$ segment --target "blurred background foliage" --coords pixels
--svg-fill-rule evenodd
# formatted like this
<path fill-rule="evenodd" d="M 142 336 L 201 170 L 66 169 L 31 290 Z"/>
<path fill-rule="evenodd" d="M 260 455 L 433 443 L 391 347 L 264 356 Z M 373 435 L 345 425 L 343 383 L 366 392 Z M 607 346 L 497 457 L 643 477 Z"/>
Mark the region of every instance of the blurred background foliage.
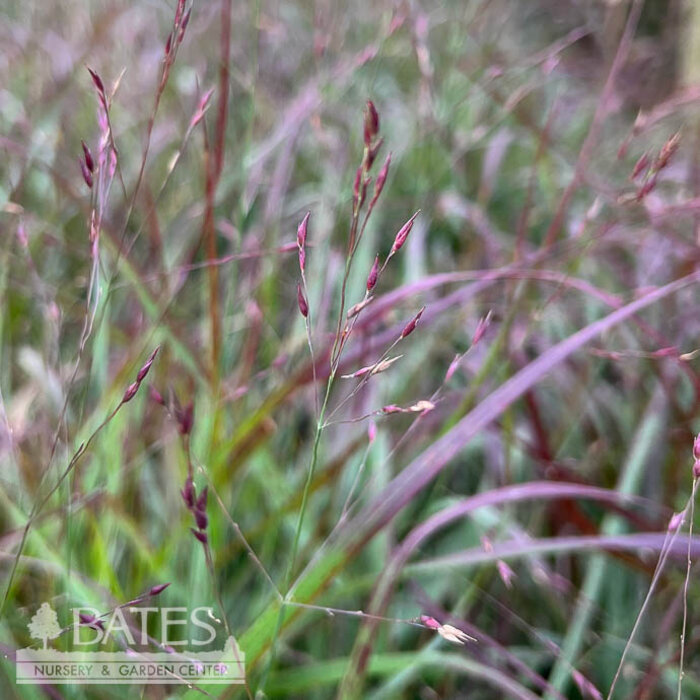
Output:
<path fill-rule="evenodd" d="M 360 300 L 374 255 L 387 256 L 396 232 L 414 211 L 421 210 L 408 242 L 383 276 L 374 311 L 357 327 L 342 374 L 372 363 L 423 304 L 426 318 L 400 351 L 402 360 L 341 405 L 350 385 L 340 378 L 329 395 L 334 424 L 323 431 L 296 573 L 327 543 L 357 478 L 357 508 L 371 506 L 395 476 L 494 390 L 555 344 L 641 294 L 694 271 L 698 260 L 698 52 L 700 14 L 692 1 L 647 0 L 606 89 L 633 2 L 594 0 L 463 0 L 438 3 L 259 0 L 233 4 L 223 170 L 216 189 L 214 214 L 221 352 L 216 357 L 207 246 L 205 181 L 220 108 L 221 2 L 196 2 L 153 123 L 144 175 L 130 211 L 175 8 L 172 2 L 5 2 L 0 9 L 0 519 L 2 524 L 3 650 L 31 644 L 25 625 L 41 601 L 51 601 L 64 625 L 74 605 L 111 608 L 162 582 L 172 582 L 164 597 L 170 605 L 213 605 L 212 580 L 179 493 L 187 472 L 187 450 L 172 415 L 148 398 L 146 387 L 104 428 L 31 526 L 16 573 L 10 573 L 31 508 L 57 481 L 78 448 L 116 405 L 155 345 L 162 348 L 147 380 L 165 397 L 195 404 L 191 449 L 197 484 L 211 484 L 209 537 L 214 558 L 214 583 L 235 636 L 245 635 L 271 606 L 273 591 L 237 537 L 234 520 L 280 588 L 288 562 L 316 429 L 311 368 L 304 327 L 296 306 L 296 226 L 310 210 L 307 274 L 314 345 L 321 366 L 335 330 L 356 170 L 363 153 L 362 111 L 369 98 L 379 109 L 384 154 L 393 153 L 389 178 L 351 270 L 349 304 Z M 650 549 L 606 556 L 567 551 L 549 556 L 528 551 L 532 538 L 664 531 L 671 511 L 682 509 L 691 491 L 691 440 L 698 429 L 697 290 L 689 286 L 639 314 L 569 357 L 519 400 L 513 402 L 389 523 L 358 546 L 306 601 L 350 610 L 365 609 L 390 555 L 416 525 L 464 496 L 530 480 L 568 481 L 633 492 L 650 500 L 634 517 L 616 518 L 608 506 L 570 500 L 489 507 L 453 524 L 416 551 L 416 560 L 484 548 L 484 540 L 522 542 L 512 582 L 499 574 L 495 558 L 469 568 L 452 564 L 405 570 L 385 614 L 401 618 L 452 613 L 498 643 L 456 653 L 424 630 L 402 624 L 380 626 L 362 697 L 496 698 L 508 693 L 493 680 L 504 673 L 518 686 L 512 697 L 549 697 L 503 649 L 568 698 L 596 697 L 560 660 L 565 657 L 605 694 L 657 561 Z M 358 619 L 307 612 L 286 626 L 265 687 L 271 697 L 333 698 L 355 662 Z M 683 573 L 680 555 L 664 575 L 623 679 L 619 697 L 675 697 Z M 89 232 L 91 193 L 80 174 L 81 139 L 95 152 L 100 138 L 96 93 L 86 66 L 96 71 L 113 94 L 110 111 L 120 175 L 112 185 L 102 225 L 93 297 Z M 646 197 L 629 177 L 642 153 L 656 154 L 680 130 L 680 148 Z M 179 688 L 56 689 L 54 697 L 181 697 Z M 365 415 L 391 403 L 405 406 L 435 396 L 431 413 L 375 417 L 377 436 L 369 442 Z M 688 634 L 685 697 L 700 697 L 697 628 Z M 13 664 L 2 662 L 1 696 L 41 698 L 40 690 L 15 686 Z M 184 138 L 202 96 L 215 87 L 206 118 Z M 482 342 L 472 347 L 473 331 L 489 311 L 492 320 Z M 484 281 L 475 281 L 499 267 L 531 271 Z M 471 271 L 473 277 L 438 285 L 436 274 Z M 269 656 L 249 666 L 253 692 Z M 83 353 L 78 352 L 86 318 L 95 318 Z M 449 382 L 444 376 L 457 353 L 467 353 Z M 691 582 L 691 609 L 700 590 Z"/>

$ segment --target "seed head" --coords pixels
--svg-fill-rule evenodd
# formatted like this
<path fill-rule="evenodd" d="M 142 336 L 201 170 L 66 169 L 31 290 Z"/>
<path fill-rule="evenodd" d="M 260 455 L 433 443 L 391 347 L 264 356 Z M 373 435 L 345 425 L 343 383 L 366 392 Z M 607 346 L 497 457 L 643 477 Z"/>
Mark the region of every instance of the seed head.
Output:
<path fill-rule="evenodd" d="M 122 399 L 122 403 L 126 403 L 133 399 L 139 388 L 140 384 L 139 382 L 134 382 L 127 388 L 124 394 Z"/>
<path fill-rule="evenodd" d="M 145 364 L 142 366 L 137 375 L 137 382 L 140 384 L 147 375 L 154 360 L 161 346 L 157 346 L 152 352 Z"/>
<path fill-rule="evenodd" d="M 635 180 L 649 165 L 649 155 L 645 152 L 636 162 L 630 177 L 631 180 Z"/>
<path fill-rule="evenodd" d="M 367 100 L 364 120 L 364 139 L 365 145 L 369 148 L 379 131 L 379 116 L 372 100 Z"/>
<path fill-rule="evenodd" d="M 94 84 L 101 96 L 105 96 L 105 90 L 104 85 L 99 75 L 89 67 L 87 69 L 90 74 Z"/>
<path fill-rule="evenodd" d="M 195 505 L 196 496 L 196 492 L 193 481 L 191 476 L 188 476 L 186 480 L 183 488 L 181 492 L 182 497 L 188 509 L 192 509 Z"/>
<path fill-rule="evenodd" d="M 94 172 L 94 160 L 90 150 L 84 141 L 81 141 L 86 166 L 91 173 Z"/>
<path fill-rule="evenodd" d="M 81 170 L 82 176 L 88 188 L 92 189 L 93 185 L 93 177 L 90 170 L 86 164 L 82 159 L 79 159 L 79 162 Z"/>
<path fill-rule="evenodd" d="M 208 538 L 206 532 L 202 532 L 191 527 L 190 530 L 196 539 L 200 542 L 205 545 L 208 543 Z"/>
<path fill-rule="evenodd" d="M 299 263 L 301 272 L 304 273 L 305 269 L 305 246 L 307 234 L 308 221 L 310 216 L 310 212 L 307 213 L 299 225 L 297 232 L 297 244 L 299 256 Z"/>
<path fill-rule="evenodd" d="M 297 297 L 298 305 L 300 312 L 304 318 L 307 318 L 309 311 L 308 304 L 303 293 L 301 285 L 297 283 Z"/>
<path fill-rule="evenodd" d="M 426 615 L 421 615 L 420 619 L 423 624 L 431 629 L 435 629 L 436 630 L 440 627 L 440 623 L 434 618 Z"/>
<path fill-rule="evenodd" d="M 484 336 L 491 322 L 492 312 L 490 309 L 486 315 L 487 316 L 482 317 L 479 321 L 475 330 L 474 335 L 472 341 L 472 346 L 476 345 Z"/>
<path fill-rule="evenodd" d="M 170 583 L 163 583 L 165 584 L 154 585 L 149 591 L 148 595 L 152 597 L 158 595 L 164 591 L 168 586 L 169 588 Z"/>
<path fill-rule="evenodd" d="M 184 409 L 176 412 L 176 417 L 178 421 L 178 430 L 180 434 L 184 436 L 190 434 L 193 426 L 193 403 L 191 400 Z"/>
<path fill-rule="evenodd" d="M 415 220 L 420 211 L 419 209 L 418 211 L 414 213 L 412 217 L 404 224 L 396 235 L 395 239 L 390 252 L 390 256 L 399 251 L 404 244 L 413 226 Z"/>
<path fill-rule="evenodd" d="M 148 389 L 149 393 L 149 398 L 156 403 L 162 406 L 166 405 L 165 399 L 163 397 L 157 389 L 150 384 Z"/>
<path fill-rule="evenodd" d="M 426 307 L 424 305 L 420 310 L 413 319 L 408 322 L 404 328 L 401 334 L 402 339 L 406 337 L 412 333 L 415 329 L 417 324 L 421 317 Z"/>
<path fill-rule="evenodd" d="M 300 224 L 299 224 L 297 232 L 297 243 L 298 247 L 303 248 L 305 244 L 306 240 L 307 234 L 308 221 L 310 217 L 310 212 L 307 212 Z"/>
<path fill-rule="evenodd" d="M 203 511 L 195 508 L 194 513 L 195 521 L 199 530 L 206 530 L 208 523 L 208 519 L 206 513 Z"/>
<path fill-rule="evenodd" d="M 379 271 L 379 259 L 378 255 L 377 255 L 368 276 L 366 287 L 368 292 L 372 291 L 376 285 Z"/>
<path fill-rule="evenodd" d="M 385 184 L 391 162 L 391 153 L 389 153 L 376 179 L 373 196 L 371 203 L 372 207 L 376 203 L 382 191 Z"/>
<path fill-rule="evenodd" d="M 203 512 L 206 510 L 208 497 L 208 486 L 205 486 L 197 499 L 196 504 L 196 509 Z"/>
<path fill-rule="evenodd" d="M 661 170 L 667 166 L 670 160 L 678 149 L 680 142 L 680 132 L 677 132 L 669 138 L 662 148 L 655 164 L 656 170 Z"/>

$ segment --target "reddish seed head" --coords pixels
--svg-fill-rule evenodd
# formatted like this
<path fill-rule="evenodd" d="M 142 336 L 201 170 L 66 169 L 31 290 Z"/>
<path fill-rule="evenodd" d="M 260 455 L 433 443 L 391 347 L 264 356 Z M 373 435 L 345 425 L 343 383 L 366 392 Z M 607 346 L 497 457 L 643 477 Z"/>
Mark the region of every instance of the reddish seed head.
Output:
<path fill-rule="evenodd" d="M 301 248 L 303 248 L 305 244 L 307 235 L 308 222 L 310 217 L 310 212 L 307 212 L 300 224 L 299 224 L 297 232 L 297 245 Z"/>
<path fill-rule="evenodd" d="M 167 38 L 165 46 L 165 54 L 167 57 L 170 53 L 172 45 L 172 40 L 173 36 L 171 32 Z"/>
<path fill-rule="evenodd" d="M 472 346 L 476 345 L 484 336 L 490 324 L 492 313 L 490 309 L 486 316 L 481 318 L 478 323 L 476 328 L 474 334 L 472 341 Z"/>
<path fill-rule="evenodd" d="M 183 12 L 185 4 L 185 0 L 178 0 L 175 14 L 174 23 L 176 26 L 179 22 Z"/>
<path fill-rule="evenodd" d="M 413 319 L 408 322 L 404 328 L 401 334 L 401 338 L 404 338 L 411 334 L 415 330 L 416 326 L 422 315 L 426 307 L 424 305 L 420 310 Z"/>
<path fill-rule="evenodd" d="M 192 509 L 195 505 L 196 496 L 196 492 L 194 484 L 191 476 L 188 476 L 186 480 L 183 488 L 181 492 L 182 497 L 188 509 Z"/>
<path fill-rule="evenodd" d="M 140 383 L 138 382 L 134 382 L 127 388 L 122 399 L 122 403 L 126 403 L 130 401 L 134 397 L 138 390 Z"/>
<path fill-rule="evenodd" d="M 678 132 L 670 137 L 664 145 L 661 150 L 655 165 L 656 169 L 661 170 L 667 166 L 670 160 L 678 149 L 680 141 L 680 132 Z"/>
<path fill-rule="evenodd" d="M 390 252 L 390 256 L 399 251 L 404 244 L 407 238 L 410 233 L 416 218 L 420 212 L 419 210 L 414 213 L 412 217 L 404 224 L 396 235 L 395 239 Z"/>
<path fill-rule="evenodd" d="M 137 381 L 138 383 L 142 382 L 147 375 L 154 360 L 161 346 L 157 346 L 153 351 L 144 365 L 142 366 L 137 375 Z"/>
<path fill-rule="evenodd" d="M 302 288 L 300 284 L 297 284 L 297 297 L 298 305 L 300 312 L 304 318 L 308 317 L 309 307 L 308 309 L 308 304 L 304 296 Z"/>
<path fill-rule="evenodd" d="M 383 144 L 383 138 L 381 138 L 376 141 L 377 142 L 366 150 L 366 169 L 370 170 Z"/>
<path fill-rule="evenodd" d="M 300 269 L 302 273 L 305 271 L 305 261 L 306 257 L 305 252 L 305 246 L 307 234 L 308 221 L 311 213 L 308 211 L 304 218 L 298 227 L 297 234 L 297 244 L 298 248 Z"/>
<path fill-rule="evenodd" d="M 84 153 L 85 163 L 88 169 L 91 173 L 94 172 L 94 160 L 90 150 L 84 141 L 81 141 L 82 148 Z"/>
<path fill-rule="evenodd" d="M 440 627 L 440 623 L 434 618 L 423 614 L 420 618 L 421 622 L 426 626 L 432 629 L 437 629 Z"/>
<path fill-rule="evenodd" d="M 178 424 L 178 429 L 181 435 L 190 435 L 193 425 L 193 403 L 191 400 L 184 409 L 177 414 Z"/>
<path fill-rule="evenodd" d="M 362 187 L 360 199 L 360 205 L 365 202 L 366 198 L 368 185 L 369 185 L 371 181 L 371 177 L 367 177 L 363 180 L 362 185 Z"/>
<path fill-rule="evenodd" d="M 150 384 L 148 388 L 149 394 L 149 398 L 156 403 L 162 406 L 167 405 L 163 397 L 157 389 Z"/>
<path fill-rule="evenodd" d="M 169 588 L 170 583 L 163 583 L 165 584 L 160 584 L 152 587 L 149 591 L 149 596 L 156 596 L 163 592 L 168 586 Z"/>
<path fill-rule="evenodd" d="M 85 162 L 81 159 L 79 159 L 79 162 L 81 170 L 82 176 L 88 188 L 92 189 L 93 185 L 93 178 L 91 173 Z"/>
<path fill-rule="evenodd" d="M 194 515 L 197 526 L 200 530 L 206 530 L 208 524 L 208 520 L 207 516 L 205 512 L 197 509 L 194 510 Z"/>
<path fill-rule="evenodd" d="M 636 163 L 634 167 L 631 175 L 631 179 L 634 180 L 648 167 L 649 163 L 649 157 L 647 153 L 643 153 Z"/>
<path fill-rule="evenodd" d="M 386 181 L 391 161 L 391 153 L 389 153 L 376 179 L 372 201 L 372 206 L 377 201 L 382 191 Z"/>
<path fill-rule="evenodd" d="M 364 142 L 367 147 L 371 147 L 372 142 L 379 132 L 379 116 L 375 107 L 372 101 L 368 100 L 366 104 L 364 123 Z"/>
<path fill-rule="evenodd" d="M 185 14 L 182 21 L 181 28 L 180 41 L 182 41 L 182 38 L 184 34 L 184 30 L 185 30 L 189 22 L 192 8 L 190 8 Z"/>
<path fill-rule="evenodd" d="M 100 94 L 104 96 L 105 91 L 103 82 L 98 74 L 89 67 L 87 69 L 90 74 L 94 84 Z"/>
<path fill-rule="evenodd" d="M 206 509 L 208 497 L 208 486 L 205 486 L 197 499 L 196 504 L 196 508 L 201 511 L 205 511 Z"/>
<path fill-rule="evenodd" d="M 700 460 L 700 434 L 699 434 L 695 437 L 693 447 L 693 456 L 695 460 Z"/>
<path fill-rule="evenodd" d="M 693 468 L 693 478 L 696 479 L 700 478 L 700 460 L 696 460 L 694 463 Z"/>
<path fill-rule="evenodd" d="M 367 291 L 372 291 L 374 288 L 377 282 L 379 270 L 379 259 L 378 255 L 377 255 L 370 271 L 367 281 L 366 285 Z"/>
<path fill-rule="evenodd" d="M 405 411 L 400 406 L 392 404 L 384 406 L 382 409 L 382 413 L 387 414 L 402 413 Z"/>
<path fill-rule="evenodd" d="M 196 539 L 200 542 L 205 545 L 208 543 L 208 538 L 206 532 L 202 532 L 194 529 L 195 528 L 190 528 L 190 530 Z"/>

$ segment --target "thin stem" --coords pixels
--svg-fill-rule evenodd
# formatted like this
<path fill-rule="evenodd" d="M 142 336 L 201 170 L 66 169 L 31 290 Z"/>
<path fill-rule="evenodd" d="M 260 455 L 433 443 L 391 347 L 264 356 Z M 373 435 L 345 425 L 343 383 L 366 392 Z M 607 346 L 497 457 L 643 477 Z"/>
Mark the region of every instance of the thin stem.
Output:
<path fill-rule="evenodd" d="M 672 549 L 672 546 L 684 522 L 689 503 L 685 507 L 678 516 L 682 519 L 677 525 L 672 535 L 668 535 L 662 547 L 658 562 L 652 577 L 650 585 L 631 632 L 627 640 L 612 682 L 605 700 L 611 700 L 616 686 L 623 669 L 624 662 L 630 649 L 643 617 L 663 571 L 665 564 Z"/>
<path fill-rule="evenodd" d="M 689 525 L 689 531 L 687 553 L 687 561 L 686 574 L 683 589 L 683 619 L 681 636 L 679 670 L 677 694 L 677 700 L 681 700 L 682 696 L 682 685 L 684 673 L 684 662 L 686 631 L 687 627 L 688 609 L 687 601 L 689 582 L 692 563 L 691 556 L 691 548 L 693 527 L 695 498 L 698 481 L 698 479 L 694 478 L 690 504 Z"/>

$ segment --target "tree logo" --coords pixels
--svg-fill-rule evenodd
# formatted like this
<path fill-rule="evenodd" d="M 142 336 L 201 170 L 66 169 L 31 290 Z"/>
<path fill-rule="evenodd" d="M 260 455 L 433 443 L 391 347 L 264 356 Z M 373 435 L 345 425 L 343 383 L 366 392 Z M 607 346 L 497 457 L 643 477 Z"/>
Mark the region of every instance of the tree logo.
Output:
<path fill-rule="evenodd" d="M 43 648 L 47 650 L 47 640 L 54 639 L 60 635 L 61 629 L 58 623 L 57 614 L 48 603 L 44 602 L 40 607 L 28 625 L 28 629 L 33 639 L 43 640 Z"/>

